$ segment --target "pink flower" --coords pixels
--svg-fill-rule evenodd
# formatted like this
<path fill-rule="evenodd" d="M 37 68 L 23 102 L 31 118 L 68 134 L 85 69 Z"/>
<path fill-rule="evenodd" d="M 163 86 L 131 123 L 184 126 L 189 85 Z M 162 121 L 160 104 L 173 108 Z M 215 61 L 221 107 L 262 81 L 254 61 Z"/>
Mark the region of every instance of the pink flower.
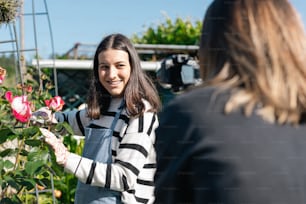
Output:
<path fill-rule="evenodd" d="M 10 102 L 14 117 L 19 121 L 23 123 L 26 123 L 30 118 L 32 114 L 30 101 L 27 100 L 27 96 L 16 96 L 14 97 L 11 91 L 9 91 L 5 93 L 5 98 Z"/>
<path fill-rule="evenodd" d="M 60 96 L 56 96 L 54 97 L 49 100 L 45 100 L 45 103 L 47 107 L 51 110 L 58 111 L 62 110 L 63 107 L 65 103 L 64 102 Z"/>
<path fill-rule="evenodd" d="M 26 91 L 29 93 L 31 93 L 33 91 L 33 87 L 29 85 L 29 86 L 26 87 Z"/>
<path fill-rule="evenodd" d="M 1 67 L 0 68 L 0 86 L 2 84 L 5 78 L 6 74 L 6 69 L 5 69 Z"/>

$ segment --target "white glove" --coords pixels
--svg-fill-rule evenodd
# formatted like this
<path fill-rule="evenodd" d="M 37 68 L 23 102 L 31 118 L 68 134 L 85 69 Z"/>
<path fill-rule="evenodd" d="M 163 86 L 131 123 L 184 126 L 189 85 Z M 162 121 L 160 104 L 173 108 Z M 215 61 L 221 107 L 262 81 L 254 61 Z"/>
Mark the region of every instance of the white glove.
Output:
<path fill-rule="evenodd" d="M 32 113 L 32 115 L 30 119 L 34 124 L 37 122 L 42 124 L 49 123 L 58 123 L 58 122 L 55 117 L 55 114 L 47 107 L 43 107 Z"/>
<path fill-rule="evenodd" d="M 50 145 L 50 146 L 54 151 L 54 153 L 56 157 L 56 162 L 60 165 L 65 166 L 66 162 L 67 159 L 70 153 L 65 146 L 61 140 L 56 137 L 53 133 L 46 129 L 42 128 L 39 129 L 44 137 L 44 141 L 48 144 Z"/>

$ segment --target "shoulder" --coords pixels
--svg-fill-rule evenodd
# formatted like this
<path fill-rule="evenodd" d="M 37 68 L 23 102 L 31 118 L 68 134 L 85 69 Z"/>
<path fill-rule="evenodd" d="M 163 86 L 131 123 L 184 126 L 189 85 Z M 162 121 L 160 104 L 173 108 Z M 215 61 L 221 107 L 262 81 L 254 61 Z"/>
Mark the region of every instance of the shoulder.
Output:
<path fill-rule="evenodd" d="M 144 132 L 149 130 L 151 131 L 157 127 L 159 122 L 158 121 L 157 113 L 150 110 L 152 106 L 151 105 L 147 100 L 143 99 L 142 100 L 145 106 L 145 110 L 141 115 L 135 116 L 130 117 L 129 124 L 128 128 L 126 132 L 129 133 L 140 132 Z"/>
<path fill-rule="evenodd" d="M 183 109 L 188 111 L 189 110 L 193 110 L 201 108 L 201 113 L 205 109 L 209 109 L 214 108 L 214 109 L 223 107 L 229 96 L 229 91 L 223 91 L 215 87 L 197 87 L 193 89 L 192 89 L 177 96 L 164 107 L 164 110 L 170 109 L 177 110 Z"/>
<path fill-rule="evenodd" d="M 152 110 L 152 105 L 149 103 L 150 102 L 144 99 L 142 99 L 142 101 L 145 107 L 145 111 L 143 112 L 150 112 L 151 108 Z"/>

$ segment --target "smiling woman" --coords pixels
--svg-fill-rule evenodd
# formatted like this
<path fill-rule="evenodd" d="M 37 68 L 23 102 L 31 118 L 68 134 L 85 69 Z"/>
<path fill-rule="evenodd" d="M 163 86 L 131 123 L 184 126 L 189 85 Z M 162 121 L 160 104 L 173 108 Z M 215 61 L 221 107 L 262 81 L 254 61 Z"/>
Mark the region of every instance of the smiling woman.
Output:
<path fill-rule="evenodd" d="M 135 48 L 127 37 L 121 34 L 113 34 L 105 37 L 98 46 L 94 56 L 93 73 L 86 108 L 78 111 L 64 112 L 56 115 L 57 121 L 67 121 L 72 127 L 76 135 L 85 135 L 85 143 L 82 156 L 68 152 L 64 145 L 48 130 L 42 130 L 46 141 L 53 148 L 59 164 L 63 165 L 66 172 L 74 174 L 79 180 L 75 196 L 75 203 L 147 203 L 154 203 L 154 185 L 153 180 L 156 168 L 154 143 L 155 139 L 155 130 L 158 125 L 157 113 L 160 109 L 160 99 L 152 82 L 142 69 L 138 55 Z"/>

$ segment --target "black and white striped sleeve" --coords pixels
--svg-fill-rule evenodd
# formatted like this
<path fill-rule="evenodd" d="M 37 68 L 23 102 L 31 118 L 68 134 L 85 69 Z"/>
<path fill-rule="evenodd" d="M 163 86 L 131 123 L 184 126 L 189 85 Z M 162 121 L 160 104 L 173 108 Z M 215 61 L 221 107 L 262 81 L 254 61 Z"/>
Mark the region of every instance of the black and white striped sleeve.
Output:
<path fill-rule="evenodd" d="M 71 126 L 73 130 L 76 135 L 84 136 L 84 128 L 88 123 L 90 118 L 86 117 L 86 112 L 83 108 L 83 110 L 74 110 L 66 112 L 56 112 L 55 116 L 58 121 L 61 122 L 66 122 Z"/>

